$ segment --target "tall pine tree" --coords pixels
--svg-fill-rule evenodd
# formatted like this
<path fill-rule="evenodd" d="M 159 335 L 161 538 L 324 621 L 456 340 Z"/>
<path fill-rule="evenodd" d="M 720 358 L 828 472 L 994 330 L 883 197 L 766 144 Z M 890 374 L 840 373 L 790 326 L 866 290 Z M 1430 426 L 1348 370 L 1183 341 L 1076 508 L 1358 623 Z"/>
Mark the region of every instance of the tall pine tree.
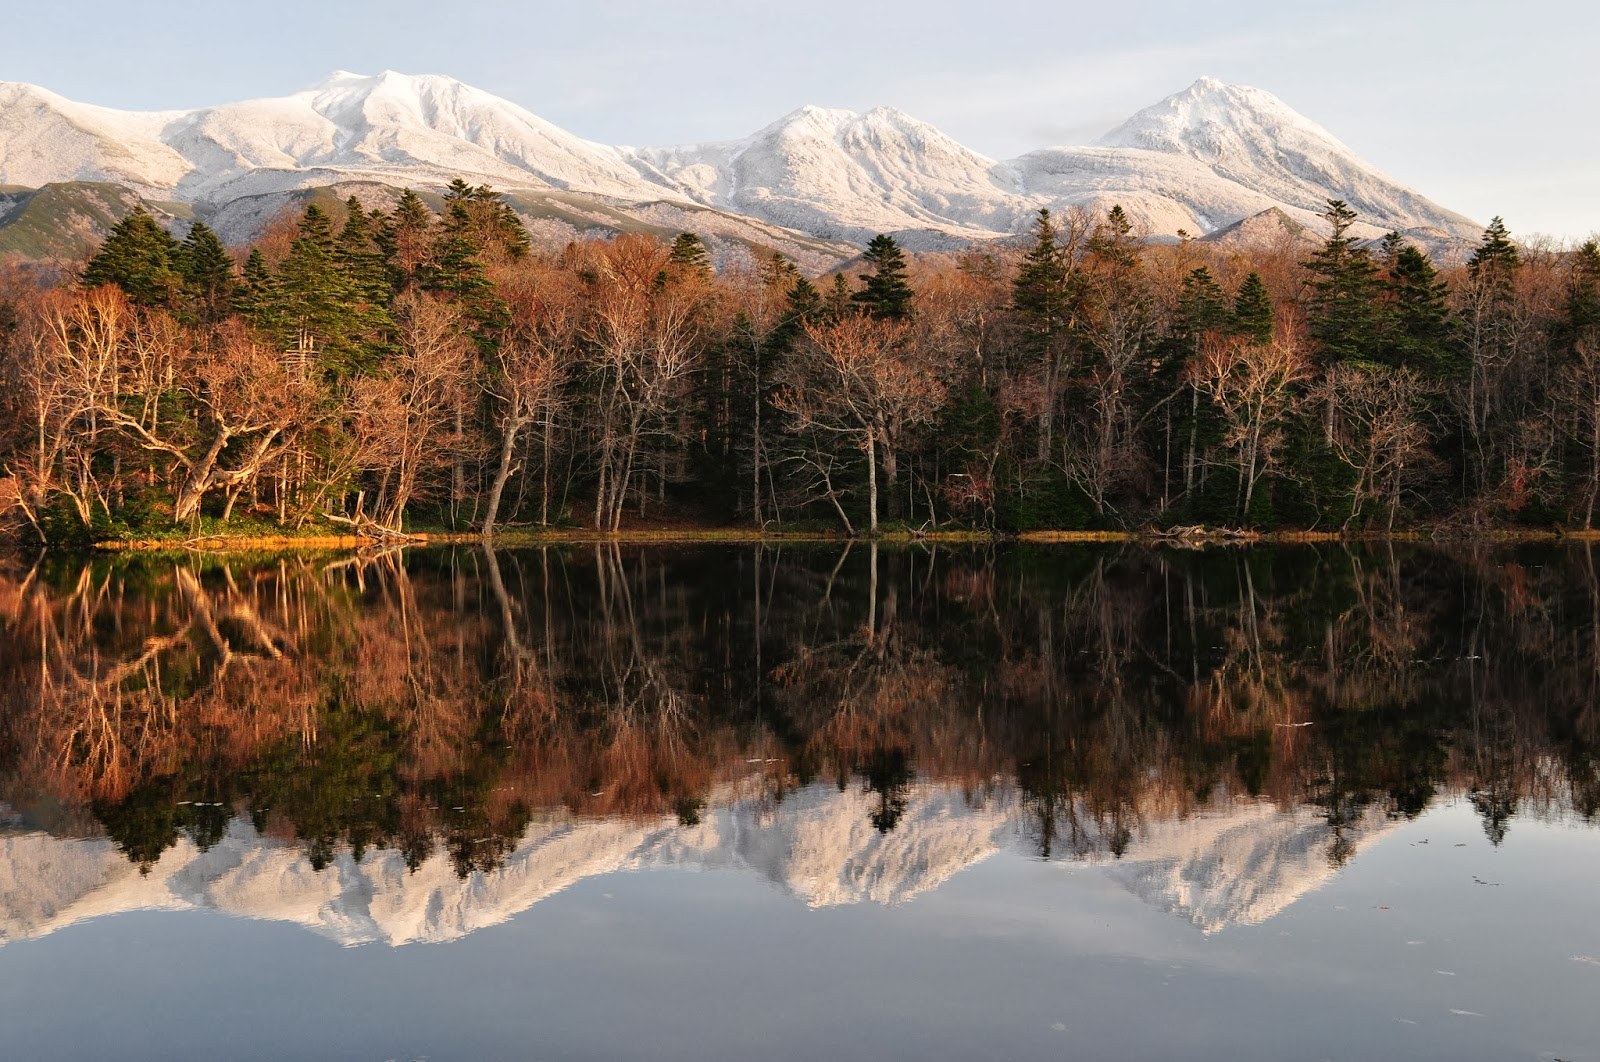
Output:
<path fill-rule="evenodd" d="M 1449 376 L 1459 370 L 1459 352 L 1455 345 L 1455 329 L 1448 298 L 1448 288 L 1427 256 L 1414 246 L 1405 244 L 1393 250 L 1384 284 L 1390 302 L 1389 325 L 1383 359 L 1389 365 L 1411 367 L 1430 376 Z"/>
<path fill-rule="evenodd" d="M 1200 266 L 1190 271 L 1181 282 L 1175 321 L 1177 337 L 1186 345 L 1191 345 L 1207 333 L 1224 329 L 1231 321 L 1231 311 L 1226 295 L 1206 266 Z"/>
<path fill-rule="evenodd" d="M 1275 327 L 1275 311 L 1270 294 L 1259 272 L 1252 271 L 1242 283 L 1233 303 L 1231 331 L 1256 343 L 1263 344 L 1271 342 Z"/>
<path fill-rule="evenodd" d="M 880 234 L 870 241 L 862 259 L 871 270 L 862 278 L 862 288 L 853 295 L 853 301 L 870 316 L 879 319 L 902 319 L 909 316 L 914 293 L 908 279 L 908 266 L 903 253 L 892 237 Z"/>
<path fill-rule="evenodd" d="M 1041 209 L 1035 221 L 1033 242 L 1019 268 L 1013 283 L 1012 306 L 1020 327 L 1020 339 L 1024 354 L 1032 361 L 1055 361 L 1057 351 L 1073 324 L 1078 293 L 1070 260 L 1058 241 L 1058 230 L 1048 209 Z"/>
<path fill-rule="evenodd" d="M 1307 315 L 1309 329 L 1326 363 L 1377 361 L 1383 320 L 1378 296 L 1379 282 L 1377 266 L 1369 250 L 1349 234 L 1357 215 L 1342 200 L 1329 200 L 1325 217 L 1333 228 L 1330 237 L 1305 265 L 1311 276 Z"/>
<path fill-rule="evenodd" d="M 692 274 L 708 279 L 712 273 L 710 255 L 700 237 L 693 232 L 682 232 L 673 240 L 668 260 L 673 268 L 684 274 Z"/>
<path fill-rule="evenodd" d="M 185 296 L 194 317 L 202 323 L 215 324 L 232 313 L 239 288 L 232 259 L 215 233 L 201 222 L 195 222 L 179 249 L 176 260 L 177 270 L 183 276 Z"/>
<path fill-rule="evenodd" d="M 1600 343 L 1600 243 L 1589 239 L 1572 254 L 1561 318 L 1557 330 L 1557 338 L 1565 354 L 1572 353 L 1579 342 Z"/>
<path fill-rule="evenodd" d="M 376 354 L 365 343 L 370 322 L 364 312 L 353 278 L 341 263 L 331 217 L 314 203 L 306 208 L 289 251 L 267 290 L 268 305 L 264 317 L 276 331 L 282 348 L 328 377 L 339 377 L 365 370 Z"/>

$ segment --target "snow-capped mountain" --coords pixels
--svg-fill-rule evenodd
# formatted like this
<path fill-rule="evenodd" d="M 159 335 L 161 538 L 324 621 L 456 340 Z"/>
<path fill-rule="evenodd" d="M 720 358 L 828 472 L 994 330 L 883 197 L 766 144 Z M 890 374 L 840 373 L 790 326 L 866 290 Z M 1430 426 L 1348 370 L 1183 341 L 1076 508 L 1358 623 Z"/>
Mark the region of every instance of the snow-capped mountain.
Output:
<path fill-rule="evenodd" d="M 216 910 L 242 917 L 292 923 L 345 945 L 444 942 L 493 926 L 588 878 L 623 871 L 669 868 L 755 873 L 812 908 L 862 903 L 901 905 L 933 890 L 958 873 L 1007 849 L 1032 855 L 1023 808 L 1001 798 L 975 807 L 956 789 L 925 783 L 913 787 L 896 828 L 885 835 L 871 825 L 875 795 L 816 785 L 791 794 L 779 805 L 736 799 L 709 810 L 700 825 L 683 829 L 674 821 L 582 820 L 558 815 L 533 824 L 499 867 L 459 877 L 442 851 L 411 872 L 398 852 L 339 853 L 324 870 L 314 870 L 302 845 L 262 836 L 242 818 L 208 851 L 183 838 L 143 874 L 106 838 L 59 838 L 43 832 L 0 834 L 0 943 L 44 936 L 70 925 L 130 910 Z M 1252 800 L 1225 801 L 1194 816 L 1141 824 L 1120 860 L 1094 844 L 1072 861 L 1096 864 L 1140 899 L 1207 932 L 1266 921 L 1333 877 L 1328 823 L 1311 809 L 1284 810 Z M 1393 827 L 1375 810 L 1346 833 L 1356 852 Z"/>
<path fill-rule="evenodd" d="M 1370 219 L 1393 220 L 1402 229 L 1437 230 L 1438 234 L 1475 237 L 1480 227 L 1461 215 L 1445 210 L 1376 170 L 1325 129 L 1296 112 L 1267 91 L 1202 77 L 1187 89 L 1141 111 L 1097 141 L 1099 147 L 1114 150 L 1143 150 L 1195 161 L 1223 178 L 1313 217 L 1321 215 L 1331 194 L 1346 201 L 1358 214 Z"/>
<path fill-rule="evenodd" d="M 997 164 L 915 118 L 888 107 L 863 113 L 805 106 L 743 140 L 692 146 L 631 150 L 631 157 L 641 173 L 656 178 L 667 189 L 706 204 L 823 235 L 859 240 L 879 232 L 930 230 L 960 237 L 982 238 L 1015 231 L 1026 223 L 1027 207 L 996 184 Z"/>
<path fill-rule="evenodd" d="M 457 176 L 509 190 L 591 198 L 614 210 L 718 211 L 826 239 L 861 243 L 877 232 L 901 233 L 912 246 L 935 246 L 1023 233 L 1038 207 L 1106 209 L 1117 202 L 1152 236 L 1213 233 L 1271 209 L 1314 227 L 1327 197 L 1343 198 L 1363 214 L 1365 235 L 1399 228 L 1425 240 L 1472 239 L 1479 226 L 1383 176 L 1327 132 L 1266 92 L 1204 79 L 1130 118 L 1091 147 L 1049 147 L 1009 161 L 994 161 L 905 113 L 882 107 L 863 114 L 805 106 L 744 139 L 678 147 L 634 148 L 600 145 L 565 131 L 517 105 L 447 77 L 339 73 L 293 95 L 186 111 L 134 113 L 76 103 L 32 85 L 0 83 L 0 184 L 30 187 L 89 180 L 127 186 L 148 199 L 188 204 L 202 218 L 241 201 L 354 181 L 435 189 Z"/>
<path fill-rule="evenodd" d="M 1006 162 L 994 162 L 903 113 L 882 107 L 864 114 L 807 107 L 743 140 L 676 148 L 634 149 L 631 154 L 642 173 L 662 179 L 668 188 L 709 205 L 860 242 L 876 232 L 933 233 L 966 238 L 1014 234 L 1026 228 L 1038 208 L 1082 207 L 1099 212 L 1119 203 L 1141 229 L 1156 236 L 1209 234 L 1269 210 L 1282 210 L 1299 223 L 1318 227 L 1328 198 L 1344 198 L 1366 217 L 1359 231 L 1371 237 L 1396 228 L 1426 240 L 1475 238 L 1481 227 L 1399 185 L 1363 162 L 1337 139 L 1266 92 L 1202 78 L 1186 89 L 1137 114 L 1090 147 L 1049 147 Z"/>
<path fill-rule="evenodd" d="M 191 111 L 139 113 L 78 105 L 32 85 L 0 85 L 0 182 L 30 186 L 70 180 L 100 180 L 127 183 L 141 191 L 189 202 L 214 202 L 345 179 L 388 179 L 425 185 L 446 183 L 456 176 L 512 187 L 554 188 L 642 201 L 660 196 L 614 149 L 585 141 L 504 100 L 447 77 L 386 72 L 374 77 L 340 72 L 288 97 L 254 100 Z"/>

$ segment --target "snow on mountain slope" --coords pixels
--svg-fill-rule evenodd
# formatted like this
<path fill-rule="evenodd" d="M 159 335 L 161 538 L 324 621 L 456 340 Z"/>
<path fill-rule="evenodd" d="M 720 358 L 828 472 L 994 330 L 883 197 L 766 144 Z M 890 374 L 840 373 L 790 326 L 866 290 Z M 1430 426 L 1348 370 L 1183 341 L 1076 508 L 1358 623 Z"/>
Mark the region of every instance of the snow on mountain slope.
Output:
<path fill-rule="evenodd" d="M 1403 229 L 1433 229 L 1445 234 L 1471 236 L 1480 228 L 1463 216 L 1442 208 L 1377 171 L 1327 131 L 1263 90 L 1202 77 L 1189 87 L 1140 112 L 1099 139 L 1097 146 L 1113 150 L 1137 149 L 1198 162 L 1216 174 L 1289 207 L 1319 215 L 1331 194 L 1343 199 L 1360 214 Z"/>
<path fill-rule="evenodd" d="M 348 176 L 402 175 L 420 183 L 446 183 L 456 175 L 521 187 L 540 186 L 634 199 L 659 195 L 612 148 L 588 142 L 504 100 L 450 78 L 435 75 L 411 76 L 387 71 L 374 77 L 340 72 L 310 88 L 285 98 L 250 101 L 191 112 L 165 128 L 162 139 L 195 164 L 195 172 L 177 190 L 187 198 L 206 198 L 221 186 L 243 195 L 242 177 L 257 171 L 332 171 Z M 249 191 L 279 190 L 257 184 Z"/>
<path fill-rule="evenodd" d="M 0 84 L 0 182 L 31 186 L 76 179 L 117 181 L 187 200 L 204 201 L 304 187 L 307 180 L 394 176 L 422 184 L 442 184 L 457 176 L 519 187 L 549 187 L 638 200 L 659 197 L 660 191 L 641 178 L 615 149 L 585 141 L 504 100 L 447 77 L 386 72 L 372 77 L 341 72 L 288 97 L 256 100 L 190 111 L 138 113 L 81 105 L 29 85 Z"/>
<path fill-rule="evenodd" d="M 148 197 L 181 200 L 215 211 L 243 198 L 276 196 L 351 180 L 437 188 L 457 176 L 511 190 L 540 190 L 595 197 L 610 203 L 708 208 L 829 239 L 863 242 L 877 232 L 897 232 L 914 248 L 1024 233 L 1038 207 L 1082 206 L 1098 212 L 1118 203 L 1151 235 L 1208 234 L 1274 208 L 1315 229 L 1326 198 L 1343 198 L 1363 215 L 1362 236 L 1397 228 L 1423 239 L 1474 239 L 1479 227 L 1380 174 L 1320 127 L 1264 91 L 1203 78 L 1111 130 L 1096 146 L 1049 148 L 997 163 L 899 110 L 881 107 L 864 113 L 805 106 L 744 139 L 679 147 L 617 148 L 586 141 L 505 100 L 444 76 L 338 74 L 296 94 L 188 111 L 135 114 L 78 104 L 32 86 L 0 82 L 0 183 L 28 186 L 82 180 L 124 183 Z"/>
<path fill-rule="evenodd" d="M 1153 235 L 1207 234 L 1276 207 L 1301 224 L 1319 227 L 1327 198 L 1344 198 L 1366 216 L 1357 233 L 1373 238 L 1395 227 L 1427 238 L 1476 236 L 1476 224 L 1395 183 L 1356 157 L 1348 148 L 1267 92 L 1204 79 L 1136 115 L 1091 147 L 1049 147 L 1007 162 L 994 163 L 908 115 L 883 108 L 862 114 L 807 107 L 743 140 L 673 148 L 631 149 L 640 172 L 706 204 L 861 242 L 875 232 L 934 231 L 967 238 L 1024 232 L 1037 208 L 1083 207 L 1099 213 L 1120 204 L 1138 227 Z"/>
<path fill-rule="evenodd" d="M 878 232 L 929 229 L 978 238 L 1012 230 L 1022 221 L 1018 202 L 998 188 L 993 174 L 997 165 L 927 124 L 891 108 L 878 108 L 864 114 L 807 105 L 743 140 L 681 147 L 630 149 L 641 173 L 661 181 L 665 187 L 708 205 L 758 216 L 771 222 L 816 233 L 859 240 Z"/>
<path fill-rule="evenodd" d="M 82 180 L 126 183 L 143 190 L 174 187 L 193 167 L 182 155 L 162 142 L 161 131 L 178 114 L 125 112 L 75 103 L 42 88 L 22 83 L 0 82 L 0 183 L 37 188 L 46 184 Z"/>

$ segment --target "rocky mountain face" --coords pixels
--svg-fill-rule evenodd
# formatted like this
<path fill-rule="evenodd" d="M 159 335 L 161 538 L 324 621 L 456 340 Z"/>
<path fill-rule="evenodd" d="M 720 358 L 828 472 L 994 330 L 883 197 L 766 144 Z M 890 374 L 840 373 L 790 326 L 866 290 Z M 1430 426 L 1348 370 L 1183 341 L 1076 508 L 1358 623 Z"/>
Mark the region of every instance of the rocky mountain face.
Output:
<path fill-rule="evenodd" d="M 796 250 L 804 261 L 839 261 L 877 232 L 892 232 L 913 248 L 945 247 L 1022 234 L 1039 207 L 1103 210 L 1119 203 L 1151 237 L 1216 234 L 1263 215 L 1316 230 L 1326 198 L 1344 198 L 1362 215 L 1361 235 L 1399 230 L 1426 244 L 1476 239 L 1480 226 L 1384 176 L 1326 131 L 1266 92 L 1205 78 L 1130 118 L 1089 147 L 1048 147 L 1008 161 L 991 160 L 916 118 L 886 107 L 863 113 L 806 106 L 745 138 L 708 144 L 650 148 L 614 147 L 585 140 L 508 101 L 447 77 L 339 73 L 292 95 L 185 111 L 134 113 L 76 103 L 33 85 L 0 83 L 0 192 L 13 198 L 30 190 L 102 184 L 159 205 L 177 222 L 190 215 L 211 220 L 233 240 L 247 239 L 266 217 L 321 188 L 349 185 L 436 190 L 457 176 L 513 193 L 519 209 L 553 238 L 601 231 L 702 229 L 718 240 Z M 41 240 L 5 236 L 17 212 L 0 201 L 0 251 L 35 252 Z"/>

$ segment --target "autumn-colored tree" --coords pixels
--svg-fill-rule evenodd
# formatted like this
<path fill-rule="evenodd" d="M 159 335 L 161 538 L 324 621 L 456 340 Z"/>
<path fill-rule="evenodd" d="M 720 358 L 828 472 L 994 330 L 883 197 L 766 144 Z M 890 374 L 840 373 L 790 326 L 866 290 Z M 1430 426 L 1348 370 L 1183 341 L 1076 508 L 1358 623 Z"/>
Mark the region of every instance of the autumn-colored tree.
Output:
<path fill-rule="evenodd" d="M 644 236 L 623 236 L 597 250 L 592 265 L 594 278 L 589 288 L 590 311 L 583 324 L 587 358 L 585 369 L 592 389 L 598 438 L 595 453 L 597 481 L 594 521 L 595 529 L 615 531 L 620 527 L 624 506 L 651 441 L 659 441 L 687 388 L 701 352 L 702 309 L 710 292 L 694 277 L 659 283 L 670 261 L 670 250 L 658 241 Z"/>
<path fill-rule="evenodd" d="M 509 329 L 495 348 L 484 390 L 498 403 L 494 416 L 498 423 L 498 456 L 482 523 L 483 536 L 492 537 L 507 484 L 517 468 L 519 442 L 524 432 L 538 424 L 543 446 L 541 462 L 540 524 L 547 524 L 555 417 L 562 400 L 562 387 L 577 358 L 577 346 L 583 323 L 583 292 L 577 276 L 546 263 L 526 260 L 503 267 L 495 276 L 508 308 Z"/>
<path fill-rule="evenodd" d="M 1334 408 L 1336 421 L 1332 444 L 1336 456 L 1355 473 L 1350 512 L 1345 527 L 1363 518 L 1369 503 L 1381 506 L 1387 511 L 1385 527 L 1392 530 L 1403 500 L 1408 474 L 1414 478 L 1422 465 L 1430 439 L 1426 405 L 1431 389 L 1427 381 L 1413 368 L 1392 369 L 1374 366 L 1340 365 L 1325 376 L 1312 391 L 1312 402 Z"/>
<path fill-rule="evenodd" d="M 455 306 L 435 296 L 410 291 L 397 300 L 395 310 L 399 349 L 380 374 L 356 380 L 352 395 L 355 430 L 369 468 L 380 477 L 374 517 L 383 528 L 400 531 L 408 508 L 423 486 L 424 472 L 449 461 L 463 442 L 454 431 L 454 415 L 470 382 L 472 345 L 466 319 Z"/>
<path fill-rule="evenodd" d="M 921 353 L 910 346 L 911 328 L 902 322 L 852 315 L 827 324 L 805 326 L 805 342 L 789 366 L 775 402 L 791 419 L 793 431 L 802 441 L 795 460 L 819 473 L 828 466 L 828 456 L 816 453 L 816 439 L 837 440 L 864 457 L 868 491 L 867 508 L 869 534 L 878 534 L 880 493 L 878 475 L 881 462 L 888 490 L 895 489 L 901 446 L 909 429 L 930 422 L 943 400 L 946 388 Z M 826 477 L 828 498 L 849 528 L 829 473 Z"/>

